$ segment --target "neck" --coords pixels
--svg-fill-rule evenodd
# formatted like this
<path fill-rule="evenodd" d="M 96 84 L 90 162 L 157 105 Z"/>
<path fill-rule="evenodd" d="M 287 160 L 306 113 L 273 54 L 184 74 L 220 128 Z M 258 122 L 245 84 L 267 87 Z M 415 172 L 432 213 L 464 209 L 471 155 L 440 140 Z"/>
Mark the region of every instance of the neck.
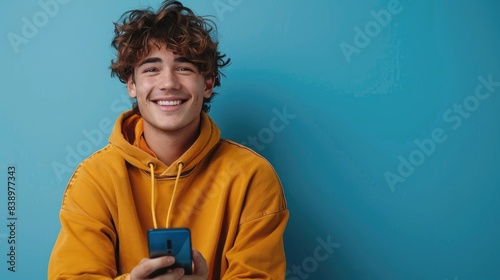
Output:
<path fill-rule="evenodd" d="M 192 145 L 196 140 L 199 134 L 200 118 L 198 121 L 194 122 L 188 126 L 180 130 L 174 131 L 165 131 L 157 129 L 144 123 L 144 137 L 148 146 L 162 162 L 169 166 L 183 155 Z"/>

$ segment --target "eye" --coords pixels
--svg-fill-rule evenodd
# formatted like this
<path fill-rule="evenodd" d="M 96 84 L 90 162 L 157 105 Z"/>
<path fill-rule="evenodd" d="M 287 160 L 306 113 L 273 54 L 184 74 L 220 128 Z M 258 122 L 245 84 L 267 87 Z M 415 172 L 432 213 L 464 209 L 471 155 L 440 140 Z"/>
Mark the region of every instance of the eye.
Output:
<path fill-rule="evenodd" d="M 183 72 L 193 72 L 192 68 L 188 67 L 180 67 L 179 66 L 178 71 Z"/>
<path fill-rule="evenodd" d="M 149 67 L 151 68 L 147 68 L 142 72 L 147 73 L 157 72 L 158 70 L 158 69 L 154 67 Z"/>

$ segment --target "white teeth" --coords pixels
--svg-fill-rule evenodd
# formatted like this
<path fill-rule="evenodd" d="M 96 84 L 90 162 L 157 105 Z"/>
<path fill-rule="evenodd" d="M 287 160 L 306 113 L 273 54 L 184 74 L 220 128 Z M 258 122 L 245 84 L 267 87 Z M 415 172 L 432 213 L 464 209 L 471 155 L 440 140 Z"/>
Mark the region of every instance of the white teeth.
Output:
<path fill-rule="evenodd" d="M 157 105 L 158 104 L 162 106 L 174 106 L 179 105 L 183 102 L 180 100 L 171 101 L 159 100 L 161 101 L 157 101 Z"/>

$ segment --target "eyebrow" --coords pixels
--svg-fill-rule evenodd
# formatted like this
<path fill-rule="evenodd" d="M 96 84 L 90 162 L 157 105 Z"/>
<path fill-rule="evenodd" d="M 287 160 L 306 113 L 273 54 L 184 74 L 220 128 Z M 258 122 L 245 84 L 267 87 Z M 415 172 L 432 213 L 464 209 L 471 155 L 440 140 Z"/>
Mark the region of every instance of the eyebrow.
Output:
<path fill-rule="evenodd" d="M 145 64 L 152 63 L 161 63 L 162 61 L 162 59 L 158 57 L 149 57 L 140 62 L 138 66 L 139 67 Z M 176 57 L 174 60 L 174 62 L 181 63 L 189 63 L 194 65 L 193 61 L 185 57 Z"/>
<path fill-rule="evenodd" d="M 194 65 L 193 61 L 185 57 L 176 57 L 174 60 L 174 62 L 187 63 L 193 64 Z"/>
<path fill-rule="evenodd" d="M 140 62 L 138 66 L 136 67 L 139 67 L 145 64 L 152 63 L 157 63 L 162 62 L 162 59 L 158 57 L 151 57 L 147 58 Z"/>

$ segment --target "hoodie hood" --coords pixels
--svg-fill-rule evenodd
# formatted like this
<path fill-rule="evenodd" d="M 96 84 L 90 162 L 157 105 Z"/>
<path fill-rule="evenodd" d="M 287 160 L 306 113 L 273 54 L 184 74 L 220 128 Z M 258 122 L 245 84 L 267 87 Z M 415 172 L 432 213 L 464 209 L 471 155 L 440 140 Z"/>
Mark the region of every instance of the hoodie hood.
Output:
<path fill-rule="evenodd" d="M 177 167 L 181 162 L 183 171 L 188 173 L 195 167 L 220 140 L 220 131 L 210 117 L 204 112 L 201 113 L 200 127 L 200 134 L 191 147 L 178 159 L 168 166 L 142 149 L 132 144 L 137 137 L 141 137 L 143 131 L 142 122 L 143 118 L 130 110 L 121 114 L 118 118 L 109 139 L 111 146 L 118 151 L 125 160 L 132 165 L 149 173 L 150 169 L 150 164 L 153 163 L 155 176 L 160 177 L 177 177 Z"/>

